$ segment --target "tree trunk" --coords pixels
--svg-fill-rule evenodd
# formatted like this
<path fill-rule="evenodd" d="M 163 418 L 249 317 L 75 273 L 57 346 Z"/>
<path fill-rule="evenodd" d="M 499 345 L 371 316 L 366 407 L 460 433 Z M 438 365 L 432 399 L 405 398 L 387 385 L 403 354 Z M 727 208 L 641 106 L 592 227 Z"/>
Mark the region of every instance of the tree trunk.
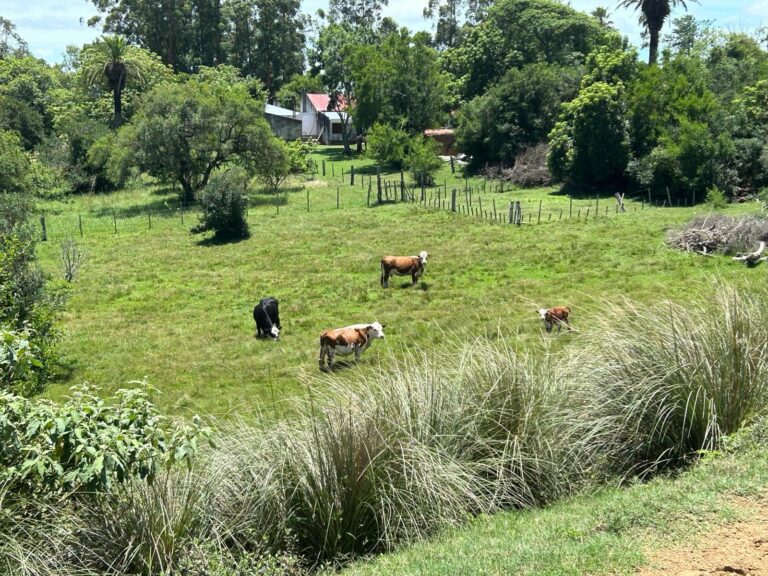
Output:
<path fill-rule="evenodd" d="M 122 75 L 113 92 L 114 118 L 113 122 L 114 124 L 114 128 L 116 129 L 120 128 L 122 121 L 122 108 L 121 97 L 123 80 Z"/>
<path fill-rule="evenodd" d="M 649 27 L 649 33 L 650 37 L 649 42 L 649 65 L 654 65 L 657 63 L 657 59 L 659 40 L 660 28 L 653 28 Z"/>
<path fill-rule="evenodd" d="M 180 174 L 177 178 L 182 187 L 180 198 L 181 201 L 188 204 L 194 202 L 195 197 L 194 190 L 190 180 L 181 175 Z"/>

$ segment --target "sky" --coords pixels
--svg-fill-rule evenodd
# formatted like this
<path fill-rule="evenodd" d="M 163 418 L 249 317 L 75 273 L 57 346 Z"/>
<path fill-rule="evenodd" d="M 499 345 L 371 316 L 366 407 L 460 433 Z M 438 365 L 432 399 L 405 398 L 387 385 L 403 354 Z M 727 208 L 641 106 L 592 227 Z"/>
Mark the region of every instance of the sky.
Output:
<path fill-rule="evenodd" d="M 86 21 L 98 12 L 88 0 L 3 0 L 0 15 L 12 21 L 16 26 L 18 33 L 28 44 L 32 54 L 51 63 L 62 62 L 65 46 L 72 44 L 80 46 L 93 40 L 100 35 L 100 29 L 88 28 Z M 750 31 L 768 24 L 768 0 L 700 0 L 699 4 L 687 0 L 688 12 L 700 19 L 714 20 L 716 26 L 731 31 Z M 612 10 L 611 18 L 620 31 L 639 47 L 640 41 L 637 14 L 631 10 L 610 8 L 617 4 L 619 0 L 571 0 L 570 4 L 580 11 L 591 12 L 596 6 L 605 6 Z M 383 15 L 393 17 L 400 25 L 415 30 L 429 30 L 433 24 L 422 17 L 422 12 L 428 0 L 391 0 Z M 327 9 L 327 0 L 303 0 L 304 12 L 314 13 L 318 8 Z M 676 8 L 672 17 L 684 14 L 683 8 Z"/>

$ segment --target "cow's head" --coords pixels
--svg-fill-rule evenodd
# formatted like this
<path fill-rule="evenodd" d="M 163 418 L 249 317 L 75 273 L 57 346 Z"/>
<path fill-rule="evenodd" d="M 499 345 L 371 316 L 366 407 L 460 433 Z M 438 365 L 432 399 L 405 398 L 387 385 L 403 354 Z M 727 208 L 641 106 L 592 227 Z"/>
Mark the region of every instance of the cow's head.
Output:
<path fill-rule="evenodd" d="M 384 338 L 384 334 L 383 330 L 384 326 L 377 321 L 367 326 L 367 332 L 369 339 L 375 339 Z"/>
<path fill-rule="evenodd" d="M 274 340 L 279 340 L 279 336 L 280 330 L 277 326 L 273 324 L 270 330 L 271 335 L 276 339 Z"/>
<path fill-rule="evenodd" d="M 547 309 L 542 308 L 538 310 L 539 315 L 542 320 L 545 320 L 547 315 L 548 311 Z"/>
<path fill-rule="evenodd" d="M 429 255 L 427 251 L 422 251 L 419 253 L 419 257 L 422 263 L 422 264 L 426 264 L 428 255 Z"/>

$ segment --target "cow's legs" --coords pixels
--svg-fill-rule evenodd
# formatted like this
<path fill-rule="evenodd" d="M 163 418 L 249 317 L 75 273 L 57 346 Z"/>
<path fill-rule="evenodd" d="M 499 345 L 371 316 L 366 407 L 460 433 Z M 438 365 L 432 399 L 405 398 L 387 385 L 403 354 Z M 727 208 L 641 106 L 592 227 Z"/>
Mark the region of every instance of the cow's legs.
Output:
<path fill-rule="evenodd" d="M 418 282 L 419 276 L 415 271 L 413 274 L 412 272 L 412 285 L 414 285 Z"/>
<path fill-rule="evenodd" d="M 328 351 L 326 346 L 321 345 L 319 359 L 319 367 L 321 371 L 325 370 L 324 360 L 326 355 L 327 355 Z"/>
<path fill-rule="evenodd" d="M 360 346 L 356 346 L 354 350 L 355 357 L 355 361 L 358 362 L 359 362 L 361 355 L 362 349 Z"/>
<path fill-rule="evenodd" d="M 333 347 L 332 346 L 328 348 L 328 363 L 327 368 L 329 371 L 333 369 L 334 360 L 335 356 L 335 351 Z"/>
<path fill-rule="evenodd" d="M 391 270 L 386 269 L 383 265 L 382 267 L 381 284 L 383 288 L 388 288 L 388 280 L 390 276 Z"/>

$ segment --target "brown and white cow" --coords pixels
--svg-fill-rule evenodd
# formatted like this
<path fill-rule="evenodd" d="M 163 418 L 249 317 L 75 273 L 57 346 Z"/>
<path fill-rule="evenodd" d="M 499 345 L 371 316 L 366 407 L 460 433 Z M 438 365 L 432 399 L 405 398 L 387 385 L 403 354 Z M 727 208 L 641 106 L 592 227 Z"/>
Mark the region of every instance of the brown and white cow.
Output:
<path fill-rule="evenodd" d="M 343 328 L 324 330 L 320 337 L 320 345 L 319 366 L 321 370 L 331 370 L 336 354 L 344 356 L 354 353 L 357 362 L 361 355 L 370 345 L 374 339 L 384 338 L 383 325 L 378 322 L 367 324 L 355 324 Z"/>
<path fill-rule="evenodd" d="M 558 306 L 553 308 L 545 309 L 543 308 L 538 310 L 540 316 L 544 323 L 547 332 L 551 332 L 553 326 L 556 324 L 559 332 L 563 324 L 570 330 L 571 328 L 569 321 L 571 310 L 569 307 Z"/>
<path fill-rule="evenodd" d="M 428 252 L 422 251 L 416 256 L 384 256 L 381 260 L 381 286 L 387 289 L 389 277 L 393 274 L 402 276 L 409 275 L 412 277 L 412 283 L 416 284 L 419 277 L 423 275 L 425 267 L 427 262 Z"/>

